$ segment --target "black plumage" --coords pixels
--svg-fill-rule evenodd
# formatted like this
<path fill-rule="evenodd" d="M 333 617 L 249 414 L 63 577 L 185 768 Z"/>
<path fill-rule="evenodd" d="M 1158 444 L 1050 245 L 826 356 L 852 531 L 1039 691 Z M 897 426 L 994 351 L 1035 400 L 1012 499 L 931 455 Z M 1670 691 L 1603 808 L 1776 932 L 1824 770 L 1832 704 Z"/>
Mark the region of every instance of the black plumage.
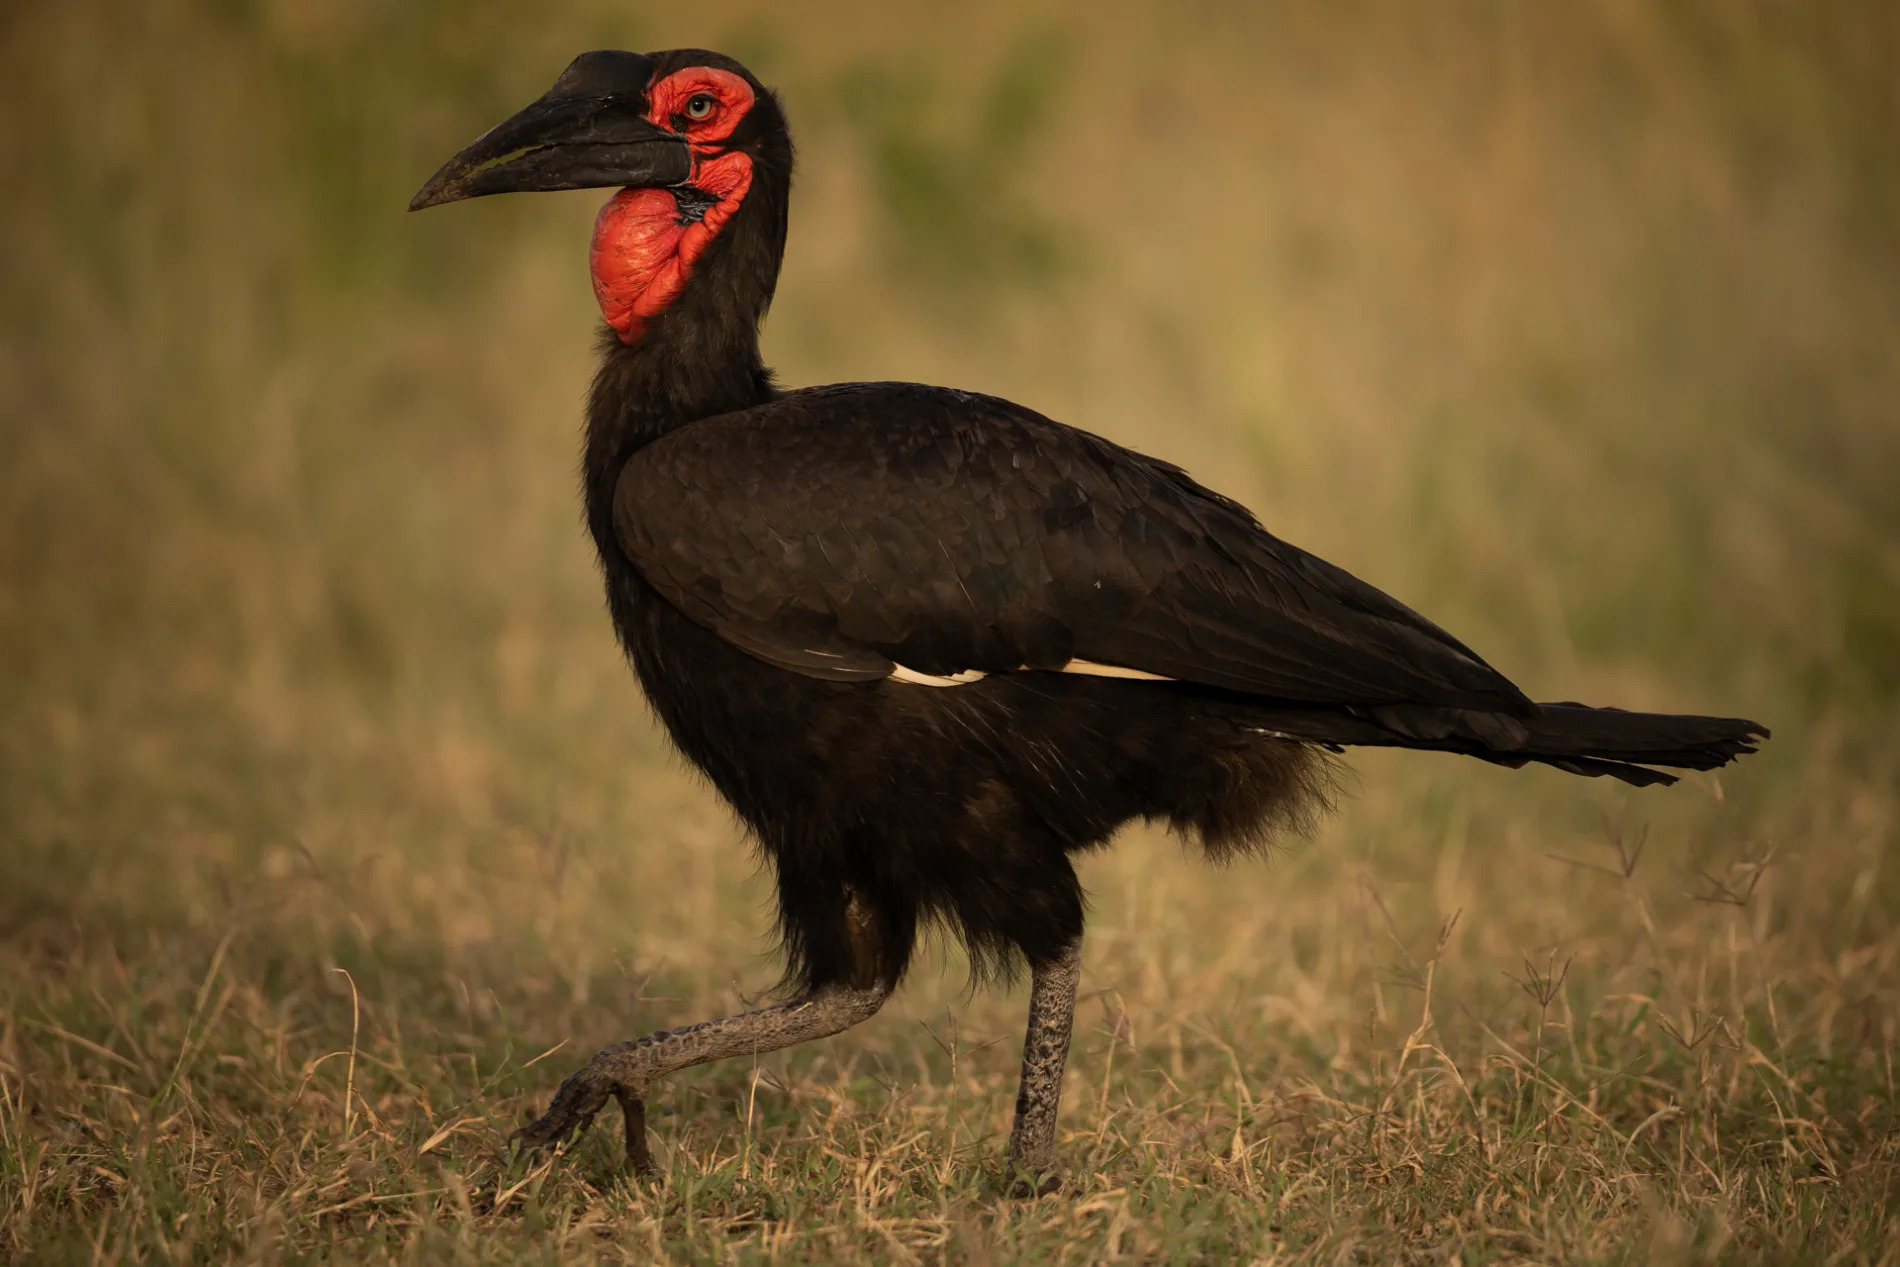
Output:
<path fill-rule="evenodd" d="M 1393 598 L 1269 534 L 1247 509 L 1166 464 L 994 397 L 898 382 L 779 391 L 758 355 L 757 329 L 776 280 L 785 238 L 792 149 L 777 100 L 735 62 L 699 49 L 652 55 L 587 54 L 549 95 L 451 161 L 418 196 L 417 206 L 509 188 L 626 184 L 627 228 L 603 212 L 594 272 L 610 331 L 589 406 L 583 489 L 614 623 L 647 695 L 675 742 L 744 818 L 774 869 L 789 982 L 805 1008 L 845 990 L 870 991 L 840 1023 L 862 1018 L 905 973 L 920 930 L 937 923 L 960 937 L 981 969 L 1027 962 L 1038 974 L 1037 1013 L 1063 1043 L 1085 903 L 1070 860 L 1136 818 L 1168 822 L 1219 856 L 1253 848 L 1326 805 L 1335 751 L 1350 745 L 1410 746 L 1649 784 L 1672 781 L 1654 766 L 1708 770 L 1750 750 L 1766 730 L 1750 721 L 1537 704 L 1465 645 Z M 709 1055 L 674 1031 L 606 1052 L 572 1081 L 529 1139 L 545 1144 L 587 1120 L 609 1092 L 637 1105 L 651 1077 Z M 1046 1171 L 1053 1146 L 1054 1093 L 1046 1052 L 1027 1058 L 1015 1159 Z M 716 1024 L 759 1036 L 791 1014 L 767 1012 Z M 601 179 L 603 136 L 619 158 Z"/>
<path fill-rule="evenodd" d="M 1537 705 L 1465 646 L 1396 600 L 1268 534 L 1242 506 L 1194 483 L 1181 470 L 995 398 L 904 383 L 868 383 L 795 391 L 671 431 L 626 458 L 612 492 L 612 544 L 627 564 L 624 638 L 669 729 L 756 831 L 779 870 L 785 936 L 797 980 L 820 985 L 837 973 L 822 948 L 843 885 L 876 896 L 893 973 L 901 973 L 919 920 L 943 919 L 989 962 L 1040 952 L 1080 931 L 1081 905 L 1066 858 L 1133 818 L 1158 818 L 1200 835 L 1217 854 L 1266 839 L 1272 827 L 1303 819 L 1329 782 L 1312 744 L 1432 748 L 1648 783 L 1669 778 L 1636 762 L 1708 769 L 1747 749 L 1747 722 Z M 1131 679 L 1060 672 L 1078 660 L 1176 679 Z M 899 666 L 927 676 L 984 678 L 933 690 L 891 676 Z M 831 898 L 799 902 L 803 874 L 823 876 Z M 718 662 L 686 661 L 690 645 Z"/>

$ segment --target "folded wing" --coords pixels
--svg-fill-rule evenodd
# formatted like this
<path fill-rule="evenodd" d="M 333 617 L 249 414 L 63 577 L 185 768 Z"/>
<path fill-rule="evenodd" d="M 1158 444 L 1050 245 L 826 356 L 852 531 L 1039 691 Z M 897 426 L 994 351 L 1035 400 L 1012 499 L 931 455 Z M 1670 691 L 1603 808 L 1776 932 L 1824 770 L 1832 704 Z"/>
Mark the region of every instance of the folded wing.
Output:
<path fill-rule="evenodd" d="M 1198 485 L 1178 469 L 995 398 L 907 384 L 855 384 L 791 393 L 756 408 L 692 423 L 637 452 L 623 470 L 614 501 L 616 538 L 647 581 L 690 617 L 751 654 L 793 671 L 838 681 L 884 678 L 898 665 L 926 675 L 1056 669 L 1079 659 L 1294 703 L 1353 705 L 1421 704 L 1529 715 L 1535 708 L 1510 682 L 1444 631 L 1370 585 L 1268 534 L 1244 507 Z"/>

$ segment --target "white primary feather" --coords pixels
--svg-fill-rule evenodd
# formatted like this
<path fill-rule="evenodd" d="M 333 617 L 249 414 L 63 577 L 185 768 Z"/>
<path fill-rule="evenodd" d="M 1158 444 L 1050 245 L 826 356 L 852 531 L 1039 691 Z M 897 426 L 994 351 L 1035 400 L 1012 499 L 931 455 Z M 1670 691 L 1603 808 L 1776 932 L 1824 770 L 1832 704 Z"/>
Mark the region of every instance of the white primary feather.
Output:
<path fill-rule="evenodd" d="M 952 675 L 943 676 L 926 674 L 896 663 L 888 680 L 934 687 L 952 687 L 970 684 L 989 676 L 982 671 L 968 670 Z M 1078 659 L 1073 659 L 1055 671 L 1091 676 L 1158 681 L 1171 681 L 1175 679 L 1141 670 Z"/>

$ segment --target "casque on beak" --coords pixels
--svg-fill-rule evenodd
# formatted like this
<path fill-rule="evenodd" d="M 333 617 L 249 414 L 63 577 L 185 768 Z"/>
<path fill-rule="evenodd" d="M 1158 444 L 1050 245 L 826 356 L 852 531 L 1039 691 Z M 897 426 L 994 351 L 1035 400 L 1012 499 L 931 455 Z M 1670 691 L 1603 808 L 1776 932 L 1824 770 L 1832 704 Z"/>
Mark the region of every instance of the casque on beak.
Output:
<path fill-rule="evenodd" d="M 547 94 L 495 127 L 444 164 L 409 202 L 410 211 L 489 194 L 603 187 L 670 187 L 686 183 L 693 173 L 692 157 L 686 139 L 641 118 L 641 92 L 650 75 L 635 63 L 651 63 L 634 53 L 596 52 L 577 57 Z"/>

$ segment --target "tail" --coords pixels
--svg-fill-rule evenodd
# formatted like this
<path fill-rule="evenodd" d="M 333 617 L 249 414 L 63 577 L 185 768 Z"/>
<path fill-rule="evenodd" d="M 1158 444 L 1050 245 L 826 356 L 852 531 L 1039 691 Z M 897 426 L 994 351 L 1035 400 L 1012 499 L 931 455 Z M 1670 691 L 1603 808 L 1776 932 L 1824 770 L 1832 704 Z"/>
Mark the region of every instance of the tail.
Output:
<path fill-rule="evenodd" d="M 1650 766 L 1709 771 L 1753 752 L 1771 734 L 1765 726 L 1748 719 L 1641 713 L 1564 702 L 1539 705 L 1536 714 L 1524 717 L 1475 710 L 1402 705 L 1347 711 L 1264 709 L 1257 714 L 1259 731 L 1283 738 L 1337 746 L 1387 746 L 1457 752 L 1516 769 L 1534 761 L 1582 776 L 1609 776 L 1637 786 L 1674 784 L 1677 778 Z"/>

